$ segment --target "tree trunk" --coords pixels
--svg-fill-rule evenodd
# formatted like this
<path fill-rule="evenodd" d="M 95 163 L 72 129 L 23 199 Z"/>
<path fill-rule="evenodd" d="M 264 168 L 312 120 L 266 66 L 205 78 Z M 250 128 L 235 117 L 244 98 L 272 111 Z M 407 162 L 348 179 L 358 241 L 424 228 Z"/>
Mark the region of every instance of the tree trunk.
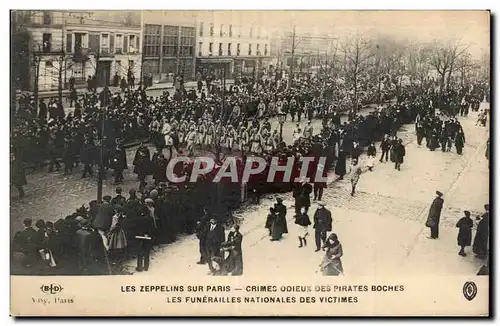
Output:
<path fill-rule="evenodd" d="M 441 74 L 440 78 L 439 91 L 439 106 L 441 107 L 443 103 L 443 94 L 445 83 L 446 71 L 445 71 Z"/>

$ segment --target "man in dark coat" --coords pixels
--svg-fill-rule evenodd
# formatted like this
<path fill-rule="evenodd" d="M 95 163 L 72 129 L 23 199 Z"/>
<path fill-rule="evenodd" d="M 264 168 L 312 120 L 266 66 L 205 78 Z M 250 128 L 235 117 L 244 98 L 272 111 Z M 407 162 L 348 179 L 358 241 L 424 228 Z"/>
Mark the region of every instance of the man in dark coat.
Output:
<path fill-rule="evenodd" d="M 403 163 L 405 154 L 406 154 L 405 147 L 402 142 L 402 139 L 399 139 L 397 143 L 394 146 L 393 151 L 394 149 L 394 153 L 395 169 L 397 169 L 399 172 L 401 164 Z"/>
<path fill-rule="evenodd" d="M 24 168 L 21 161 L 14 156 L 16 155 L 11 155 L 10 168 L 10 173 L 11 183 L 18 191 L 19 195 L 19 199 L 22 199 L 25 195 L 24 189 L 23 188 L 27 183 L 27 181 L 25 173 Z"/>
<path fill-rule="evenodd" d="M 385 135 L 380 145 L 380 148 L 382 153 L 379 161 L 382 162 L 383 162 L 384 156 L 386 162 L 388 161 L 389 151 L 391 146 L 390 141 L 387 135 Z"/>
<path fill-rule="evenodd" d="M 23 222 L 24 226 L 24 230 L 20 231 L 15 234 L 13 240 L 13 251 L 14 253 L 18 252 L 23 254 L 23 265 L 28 268 L 36 262 L 37 258 L 37 250 L 36 245 L 37 241 L 37 233 L 32 226 L 32 218 L 26 218 Z"/>
<path fill-rule="evenodd" d="M 126 154 L 124 149 L 122 146 L 118 145 L 117 146 L 114 153 L 113 154 L 112 162 L 114 171 L 115 180 L 115 184 L 120 183 L 122 182 L 124 178 L 123 174 L 123 170 L 127 168 L 126 158 Z"/>
<path fill-rule="evenodd" d="M 94 228 L 96 228 L 99 233 L 103 239 L 103 243 L 107 249 L 107 240 L 106 236 L 109 231 L 111 226 L 114 213 L 114 206 L 110 203 L 111 197 L 109 196 L 103 196 L 103 202 L 99 207 L 97 215 L 92 224 Z"/>
<path fill-rule="evenodd" d="M 199 241 L 200 260 L 196 263 L 199 264 L 206 264 L 208 260 L 207 246 L 206 245 L 207 235 L 209 227 L 208 215 L 206 213 L 199 222 L 198 222 L 196 230 L 196 235 Z"/>
<path fill-rule="evenodd" d="M 476 233 L 473 244 L 473 251 L 477 256 L 481 258 L 487 255 L 488 251 L 489 235 L 489 203 L 484 206 L 486 211 L 481 217 L 481 219 L 478 224 Z"/>
<path fill-rule="evenodd" d="M 225 235 L 223 226 L 217 222 L 215 218 L 210 218 L 210 223 L 208 227 L 206 238 L 206 251 L 210 270 L 212 273 L 215 271 L 212 265 L 212 257 L 220 257 L 221 253 L 220 251 L 222 243 L 225 241 Z"/>
<path fill-rule="evenodd" d="M 116 192 L 116 196 L 111 200 L 111 204 L 116 207 L 117 206 L 124 207 L 127 201 L 125 197 L 123 196 L 122 195 L 122 189 L 121 187 L 117 187 L 115 191 Z"/>
<path fill-rule="evenodd" d="M 271 237 L 272 235 L 271 241 L 275 241 L 280 240 L 283 234 L 287 234 L 288 232 L 286 217 L 287 210 L 285 204 L 284 206 L 282 198 L 276 198 L 277 202 L 274 206 L 274 209 L 277 216 L 271 228 Z"/>
<path fill-rule="evenodd" d="M 436 197 L 433 201 L 430 207 L 428 217 L 426 222 L 426 226 L 430 228 L 431 234 L 429 238 L 432 239 L 437 239 L 439 236 L 439 225 L 441 212 L 443 205 L 444 201 L 442 198 L 443 194 L 439 191 L 436 191 Z"/>
<path fill-rule="evenodd" d="M 473 221 L 470 217 L 470 211 L 464 211 L 464 216 L 457 222 L 456 227 L 459 228 L 459 231 L 457 239 L 458 246 L 462 247 L 461 248 L 458 254 L 465 257 L 466 255 L 465 251 L 465 247 L 469 246 L 471 245 L 472 233 Z"/>
<path fill-rule="evenodd" d="M 327 232 L 332 231 L 332 221 L 331 212 L 325 208 L 325 204 L 321 202 L 317 202 L 319 206 L 314 215 L 314 222 L 313 227 L 315 230 L 315 236 L 316 248 L 315 252 L 318 252 L 326 241 Z"/>
<path fill-rule="evenodd" d="M 86 136 L 82 149 L 80 157 L 80 161 L 84 164 L 84 168 L 83 173 L 81 178 L 85 178 L 88 172 L 89 176 L 93 176 L 92 165 L 94 161 L 94 155 L 95 147 L 93 143 L 91 138 L 88 136 Z"/>
<path fill-rule="evenodd" d="M 136 226 L 136 237 L 139 241 L 139 244 L 137 260 L 137 265 L 136 270 L 140 272 L 142 271 L 146 271 L 149 269 L 150 261 L 150 252 L 152 248 L 153 242 L 152 234 L 154 229 L 153 222 L 153 218 L 148 214 L 141 214 L 141 216 L 138 220 Z"/>
<path fill-rule="evenodd" d="M 91 266 L 92 268 L 92 264 L 96 262 L 98 255 L 98 251 L 102 250 L 102 246 L 99 235 L 89 226 L 89 221 L 85 219 L 80 222 L 80 228 L 76 232 L 73 240 L 75 244 L 75 248 L 77 249 L 78 266 L 82 272 L 86 273 Z"/>
<path fill-rule="evenodd" d="M 144 183 L 147 175 L 151 173 L 151 157 L 149 149 L 141 141 L 141 143 L 135 154 L 133 162 L 134 168 L 134 173 L 136 173 L 140 182 Z"/>

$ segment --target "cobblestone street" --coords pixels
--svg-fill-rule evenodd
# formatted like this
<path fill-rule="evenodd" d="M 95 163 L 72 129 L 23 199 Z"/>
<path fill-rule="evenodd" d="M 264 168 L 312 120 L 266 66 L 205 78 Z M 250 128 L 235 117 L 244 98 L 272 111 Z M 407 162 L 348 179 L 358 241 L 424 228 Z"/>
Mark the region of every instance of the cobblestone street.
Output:
<path fill-rule="evenodd" d="M 470 210 L 473 218 L 483 212 L 483 205 L 489 201 L 489 177 L 487 163 L 484 155 L 488 129 L 475 126 L 475 114 L 467 118 L 460 118 L 467 140 L 463 155 L 458 155 L 453 147 L 452 152 L 430 151 L 423 145 L 419 147 L 416 143 L 413 125 L 408 125 L 398 134 L 405 142 L 407 155 L 400 171 L 395 170 L 392 163 L 377 163 L 373 172 L 366 171 L 361 177 L 356 195 L 350 197 L 350 182 L 346 180 L 333 183 L 326 189 L 323 199 L 332 212 L 333 222 L 333 231 L 337 233 L 344 249 L 343 263 L 346 274 L 355 276 L 407 274 L 440 274 L 473 275 L 484 262 L 474 257 L 468 248 L 469 256 L 459 257 L 456 241 L 457 231 L 455 224 L 462 215 L 464 210 Z M 244 221 L 242 225 L 245 275 L 259 275 L 264 267 L 268 273 L 287 273 L 287 275 L 306 275 L 316 273 L 323 254 L 314 252 L 314 232 L 310 229 L 307 248 L 298 249 L 298 232 L 293 222 L 292 194 L 282 195 L 288 210 L 287 216 L 289 233 L 279 242 L 270 242 L 264 225 L 268 210 L 273 203 L 273 196 L 263 199 L 259 207 L 251 207 L 238 215 Z M 208 272 L 207 266 L 194 264 L 199 259 L 198 242 L 195 236 L 189 236 L 172 244 L 159 248 L 153 256 L 152 268 L 145 275 L 156 274 L 165 276 L 181 274 L 195 278 Z M 441 218 L 440 236 L 438 240 L 427 240 L 428 230 L 424 225 L 429 206 L 435 196 L 436 189 L 444 192 L 444 206 Z M 317 206 L 313 202 L 310 213 L 311 219 Z M 130 262 L 128 270 L 133 271 L 134 262 Z"/>
<path fill-rule="evenodd" d="M 11 186 L 11 204 L 10 208 L 11 226 L 11 233 L 22 228 L 22 220 L 27 217 L 49 221 L 54 221 L 70 214 L 80 206 L 96 198 L 97 190 L 97 177 L 80 179 L 84 166 L 80 165 L 74 169 L 72 175 L 65 176 L 60 172 L 47 173 L 47 167 L 37 171 L 27 170 L 28 184 L 25 189 L 27 196 L 19 201 L 17 191 Z M 130 187 L 138 187 L 137 176 L 132 173 L 133 169 L 132 163 L 137 146 L 127 148 L 127 161 L 129 169 L 124 171 L 124 182 L 120 185 L 126 193 Z M 293 132 L 296 122 L 286 121 L 283 128 L 283 137 L 286 143 L 291 143 L 293 139 Z M 107 174 L 108 178 L 103 182 L 103 194 L 114 195 L 115 188 L 110 170 Z M 319 133 L 321 126 L 321 120 L 313 120 L 314 133 Z M 277 119 L 270 119 L 273 128 L 279 128 Z M 94 175 L 97 175 L 97 167 L 94 167 Z M 149 146 L 152 155 L 154 148 Z M 302 120 L 302 126 L 308 121 Z M 362 111 L 367 113 L 369 110 Z"/>

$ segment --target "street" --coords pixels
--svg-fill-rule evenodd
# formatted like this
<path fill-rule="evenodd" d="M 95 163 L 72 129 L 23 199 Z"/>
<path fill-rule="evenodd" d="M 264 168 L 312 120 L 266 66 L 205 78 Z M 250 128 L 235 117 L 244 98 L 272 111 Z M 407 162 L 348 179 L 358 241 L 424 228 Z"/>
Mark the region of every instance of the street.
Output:
<path fill-rule="evenodd" d="M 346 275 L 377 275 L 373 272 L 388 274 L 474 274 L 483 263 L 471 254 L 464 258 L 457 255 L 459 249 L 456 244 L 457 231 L 455 224 L 465 209 L 470 210 L 473 218 L 483 212 L 483 205 L 488 202 L 489 186 L 489 173 L 484 153 L 489 131 L 485 128 L 474 126 L 477 114 L 473 113 L 467 118 L 459 118 L 467 137 L 463 156 L 457 155 L 454 147 L 451 153 L 431 152 L 423 145 L 419 147 L 416 143 L 413 125 L 405 125 L 398 135 L 405 141 L 407 156 L 400 172 L 396 171 L 391 163 L 377 163 L 373 172 L 362 173 L 356 196 L 350 197 L 350 185 L 348 180 L 336 182 L 328 186 L 323 197 L 333 216 L 333 229 L 338 235 L 344 249 L 343 263 Z M 242 219 L 244 275 L 257 275 L 264 265 L 271 273 L 283 271 L 299 275 L 316 273 L 323 254 L 314 252 L 314 231 L 310 229 L 307 248 L 298 249 L 297 229 L 293 223 L 292 194 L 283 194 L 284 204 L 289 208 L 287 214 L 289 233 L 279 242 L 270 242 L 264 225 L 268 210 L 274 201 L 274 195 L 263 199 L 260 206 L 251 206 L 236 215 Z M 96 198 L 96 178 L 80 179 L 82 168 L 81 164 L 70 176 L 63 176 L 62 172 L 48 173 L 44 170 L 28 173 L 27 197 L 18 201 L 16 190 L 11 195 L 11 232 L 21 229 L 23 219 L 28 217 L 53 221 L 71 214 L 76 208 Z M 146 274 L 177 275 L 181 272 L 187 276 L 196 277 L 208 273 L 208 267 L 195 264 L 199 257 L 198 242 L 194 235 L 185 237 L 172 244 L 156 248 L 152 260 L 152 267 Z M 439 240 L 427 240 L 428 230 L 424 225 L 428 209 L 437 189 L 444 193 L 444 203 Z M 138 186 L 131 164 L 137 147 L 127 149 L 128 169 L 125 173 L 125 181 L 121 186 L 126 193 L 129 188 Z M 283 137 L 287 143 L 291 142 L 295 124 L 288 120 L 283 127 Z M 114 195 L 111 172 L 104 182 L 103 193 Z M 314 132 L 319 133 L 321 121 L 314 119 Z M 131 261 L 127 267 L 130 272 L 134 272 L 135 263 Z M 311 221 L 317 205 L 313 203 L 310 210 Z M 276 119 L 272 119 L 273 128 L 278 127 Z"/>
<path fill-rule="evenodd" d="M 26 172 L 28 184 L 25 188 L 26 197 L 19 201 L 16 189 L 11 186 L 11 204 L 10 208 L 11 224 L 11 233 L 22 229 L 22 220 L 27 217 L 33 218 L 33 220 L 42 219 L 46 221 L 53 221 L 71 214 L 79 207 L 96 198 L 97 194 L 97 167 L 94 167 L 94 177 L 80 179 L 83 169 L 81 164 L 74 169 L 72 175 L 63 176 L 63 167 L 60 172 L 47 173 L 47 167 L 37 171 L 32 171 L 29 167 Z M 124 191 L 124 195 L 128 195 L 128 189 L 138 186 L 137 176 L 132 173 L 133 169 L 132 163 L 138 145 L 126 149 L 128 169 L 124 171 L 124 183 L 120 185 Z M 293 142 L 293 131 L 296 123 L 287 120 L 283 127 L 283 138 L 288 144 Z M 107 174 L 108 178 L 103 183 L 103 195 L 108 194 L 114 196 L 116 187 L 112 183 L 111 169 Z M 321 129 L 321 120 L 313 120 L 314 133 L 319 133 Z M 272 128 L 279 128 L 277 119 L 271 119 Z M 149 143 L 151 155 L 154 151 L 154 147 Z M 303 119 L 300 125 L 304 126 L 308 122 Z M 364 110 L 364 114 L 370 110 Z"/>
<path fill-rule="evenodd" d="M 323 200 L 332 212 L 334 232 L 338 234 L 344 252 L 343 263 L 345 274 L 358 276 L 381 275 L 442 275 L 446 274 L 461 275 L 474 275 L 485 261 L 475 258 L 468 246 L 467 257 L 459 257 L 456 239 L 458 231 L 454 224 L 463 216 L 463 210 L 470 210 L 473 218 L 483 212 L 483 205 L 489 202 L 489 174 L 487 161 L 484 155 L 488 132 L 487 128 L 474 126 L 476 119 L 475 113 L 467 118 L 459 118 L 464 130 L 467 142 L 462 156 L 457 154 L 453 147 L 452 152 L 430 151 L 423 145 L 419 147 L 416 143 L 413 125 L 408 125 L 398 134 L 404 140 L 407 155 L 400 171 L 395 170 L 392 163 L 378 163 L 372 172 L 362 173 L 356 196 L 350 197 L 350 185 L 348 180 L 332 183 L 325 191 Z M 323 258 L 324 252 L 314 252 L 314 231 L 310 229 L 307 248 L 298 248 L 298 231 L 293 223 L 292 194 L 281 195 L 288 210 L 287 218 L 289 232 L 280 242 L 270 242 L 264 226 L 269 207 L 274 203 L 274 196 L 269 196 L 261 201 L 261 205 L 251 207 L 237 215 L 242 219 L 244 275 L 261 275 L 263 267 L 270 274 L 309 275 L 319 272 L 318 266 Z M 145 275 L 160 275 L 164 277 L 182 275 L 187 278 L 195 278 L 208 274 L 208 266 L 195 264 L 199 258 L 198 241 L 193 235 L 156 249 L 152 257 L 151 269 Z M 436 189 L 444 193 L 444 206 L 441 219 L 439 240 L 427 239 L 428 229 L 424 226 L 429 206 L 435 196 Z M 317 205 L 313 203 L 310 210 L 311 221 Z M 134 273 L 135 262 L 130 261 L 129 272 Z"/>

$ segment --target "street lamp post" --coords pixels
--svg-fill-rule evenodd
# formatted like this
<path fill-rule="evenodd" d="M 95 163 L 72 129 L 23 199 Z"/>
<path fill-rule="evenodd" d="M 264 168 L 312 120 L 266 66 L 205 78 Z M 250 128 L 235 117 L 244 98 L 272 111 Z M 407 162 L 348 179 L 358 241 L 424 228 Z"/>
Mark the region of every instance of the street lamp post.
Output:
<path fill-rule="evenodd" d="M 279 113 L 278 115 L 278 119 L 280 126 L 280 142 L 284 141 L 283 140 L 283 134 L 282 136 L 283 130 L 283 125 L 285 121 L 286 117 L 286 113 Z"/>

